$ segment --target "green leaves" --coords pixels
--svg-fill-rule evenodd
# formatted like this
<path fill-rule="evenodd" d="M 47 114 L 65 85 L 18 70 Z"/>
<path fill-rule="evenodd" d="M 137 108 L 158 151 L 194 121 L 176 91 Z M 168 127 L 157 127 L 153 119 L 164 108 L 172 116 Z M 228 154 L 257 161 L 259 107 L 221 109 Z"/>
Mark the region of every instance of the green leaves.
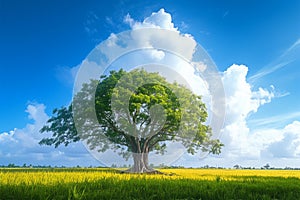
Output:
<path fill-rule="evenodd" d="M 53 133 L 52 138 L 46 138 L 42 139 L 39 143 L 41 145 L 54 145 L 56 149 L 60 144 L 64 144 L 66 146 L 70 143 L 79 141 L 80 139 L 77 133 L 74 123 L 72 113 L 72 106 L 68 106 L 70 107 L 63 107 L 60 109 L 54 109 L 53 112 L 53 116 L 47 121 L 47 125 L 46 125 L 39 131 L 42 133 L 47 132 L 51 132 Z"/>
<path fill-rule="evenodd" d="M 204 124 L 208 116 L 205 105 L 201 100 L 200 96 L 196 95 L 184 86 L 177 83 L 168 83 L 165 78 L 156 73 L 151 73 L 141 69 L 137 69 L 129 72 L 123 70 L 117 71 L 111 71 L 108 76 L 101 76 L 99 81 L 93 80 L 88 84 L 84 84 L 79 92 L 74 96 L 73 105 L 77 112 L 76 127 L 79 124 L 80 129 L 75 127 L 72 111 L 72 106 L 55 109 L 52 116 L 41 130 L 41 132 L 52 132 L 52 137 L 41 140 L 39 144 L 52 145 L 56 147 L 61 144 L 67 145 L 71 142 L 76 142 L 80 139 L 85 140 L 91 149 L 96 149 L 103 152 L 108 149 L 119 150 L 121 155 L 128 156 L 128 152 L 138 153 L 154 151 L 158 153 L 163 153 L 167 147 L 166 141 L 174 141 L 181 142 L 186 148 L 188 153 L 195 154 L 198 150 L 205 151 L 216 154 L 220 153 L 222 145 L 219 140 L 215 140 L 211 139 L 211 128 Z M 95 113 L 91 112 L 96 112 L 96 121 L 89 120 L 89 116 Z"/>

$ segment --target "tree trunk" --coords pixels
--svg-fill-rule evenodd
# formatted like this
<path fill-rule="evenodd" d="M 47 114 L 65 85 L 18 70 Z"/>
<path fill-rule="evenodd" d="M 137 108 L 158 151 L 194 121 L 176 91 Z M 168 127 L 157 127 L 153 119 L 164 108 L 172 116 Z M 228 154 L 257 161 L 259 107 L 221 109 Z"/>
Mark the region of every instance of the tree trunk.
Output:
<path fill-rule="evenodd" d="M 130 173 L 148 173 L 158 174 L 162 173 L 158 171 L 150 167 L 149 168 L 148 159 L 148 153 L 132 153 L 133 157 L 134 163 L 132 167 L 125 171 L 123 172 Z"/>
<path fill-rule="evenodd" d="M 134 150 L 135 152 L 132 153 L 133 159 L 134 162 L 132 167 L 122 172 L 125 173 L 145 173 L 158 174 L 162 174 L 162 173 L 150 167 L 149 166 L 149 162 L 148 157 L 149 153 L 148 149 L 149 149 L 147 145 L 145 143 L 143 147 L 141 147 L 140 142 L 138 138 L 135 138 L 134 142 L 136 143 L 132 145 L 135 147 Z"/>
<path fill-rule="evenodd" d="M 155 170 L 150 168 L 148 165 L 148 153 L 133 153 L 133 159 L 134 163 L 132 168 L 128 169 L 133 173 L 145 173 L 155 171 Z"/>

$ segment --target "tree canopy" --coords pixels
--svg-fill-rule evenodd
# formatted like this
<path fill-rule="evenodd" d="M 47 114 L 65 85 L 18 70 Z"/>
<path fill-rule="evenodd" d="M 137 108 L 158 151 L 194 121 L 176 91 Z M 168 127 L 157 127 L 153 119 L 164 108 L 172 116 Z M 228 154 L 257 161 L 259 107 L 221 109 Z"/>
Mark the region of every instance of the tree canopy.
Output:
<path fill-rule="evenodd" d="M 163 154 L 166 150 L 168 142 L 180 142 L 186 149 L 188 153 L 195 154 L 198 150 L 215 154 L 219 154 L 223 145 L 218 139 L 212 139 L 212 131 L 210 127 L 205 124 L 208 116 L 206 106 L 202 101 L 200 96 L 195 94 L 186 87 L 175 82 L 171 83 L 157 73 L 149 72 L 142 69 L 138 69 L 128 72 L 123 70 L 115 71 L 111 71 L 109 75 L 102 75 L 99 80 L 92 80 L 88 83 L 83 84 L 81 90 L 77 92 L 73 99 L 72 105 L 53 110 L 53 115 L 41 130 L 41 132 L 52 132 L 52 137 L 41 139 L 40 144 L 59 146 L 61 144 L 67 145 L 72 142 L 76 142 L 80 140 L 84 140 L 90 149 L 94 149 L 103 152 L 109 149 L 118 150 L 123 157 L 127 158 L 133 156 L 134 164 L 130 171 L 139 173 L 153 171 L 148 164 L 148 156 L 149 152 L 154 152 Z M 96 120 L 91 119 L 94 114 Z"/>

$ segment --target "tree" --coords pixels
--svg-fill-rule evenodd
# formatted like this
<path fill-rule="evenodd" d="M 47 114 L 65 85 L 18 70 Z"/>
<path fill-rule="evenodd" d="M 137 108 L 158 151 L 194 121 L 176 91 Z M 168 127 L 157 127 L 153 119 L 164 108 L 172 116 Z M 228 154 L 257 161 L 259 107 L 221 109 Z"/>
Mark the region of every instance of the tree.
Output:
<path fill-rule="evenodd" d="M 233 166 L 235 169 L 240 169 L 241 167 L 241 166 L 237 164 Z"/>
<path fill-rule="evenodd" d="M 76 142 L 80 140 L 85 141 L 89 148 L 103 152 L 109 149 L 116 151 L 125 158 L 133 157 L 134 165 L 127 171 L 137 173 L 152 172 L 156 171 L 149 166 L 148 159 L 149 152 L 154 152 L 163 154 L 166 150 L 168 142 L 181 142 L 189 154 L 195 154 L 199 150 L 219 155 L 222 145 L 218 139 L 212 139 L 212 132 L 210 127 L 204 124 L 208 116 L 205 104 L 201 101 L 201 97 L 193 93 L 184 86 L 175 82 L 171 84 L 163 77 L 156 73 L 151 73 L 139 69 L 128 72 L 123 70 L 115 71 L 111 71 L 109 75 L 100 76 L 100 81 L 93 80 L 89 83 L 85 83 L 73 99 L 72 105 L 54 110 L 53 115 L 41 130 L 41 132 L 53 132 L 52 137 L 41 139 L 40 144 L 59 146 L 61 144 L 67 145 L 72 142 Z"/>
<path fill-rule="evenodd" d="M 270 165 L 268 163 L 264 166 L 262 167 L 265 169 L 269 169 L 270 167 Z"/>

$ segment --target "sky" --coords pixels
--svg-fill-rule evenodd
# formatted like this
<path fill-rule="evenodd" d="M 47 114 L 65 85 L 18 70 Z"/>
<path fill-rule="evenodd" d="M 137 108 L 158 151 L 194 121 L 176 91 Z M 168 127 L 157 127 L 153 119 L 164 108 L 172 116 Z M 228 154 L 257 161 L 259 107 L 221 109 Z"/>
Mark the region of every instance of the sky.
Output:
<path fill-rule="evenodd" d="M 245 1 L 163 1 L 71 1 L 16 1 L 0 0 L 0 94 L 0 164 L 16 163 L 20 165 L 24 163 L 39 165 L 64 165 L 68 166 L 85 165 L 99 165 L 99 161 L 95 160 L 80 143 L 58 148 L 41 146 L 36 143 L 44 136 L 38 132 L 51 115 L 53 109 L 68 105 L 71 101 L 75 76 L 80 65 L 99 43 L 122 31 L 133 30 L 139 27 L 153 26 L 177 31 L 181 35 L 187 34 L 205 49 L 217 66 L 221 76 L 226 96 L 226 115 L 220 138 L 225 145 L 221 155 L 199 159 L 186 155 L 177 160 L 176 164 L 190 166 L 201 166 L 206 165 L 231 167 L 236 164 L 258 167 L 268 163 L 272 166 L 284 167 L 300 167 L 300 107 L 298 101 L 300 94 L 298 83 L 300 75 L 300 22 L 300 1 Z M 188 52 L 193 49 L 187 45 L 182 51 Z"/>

